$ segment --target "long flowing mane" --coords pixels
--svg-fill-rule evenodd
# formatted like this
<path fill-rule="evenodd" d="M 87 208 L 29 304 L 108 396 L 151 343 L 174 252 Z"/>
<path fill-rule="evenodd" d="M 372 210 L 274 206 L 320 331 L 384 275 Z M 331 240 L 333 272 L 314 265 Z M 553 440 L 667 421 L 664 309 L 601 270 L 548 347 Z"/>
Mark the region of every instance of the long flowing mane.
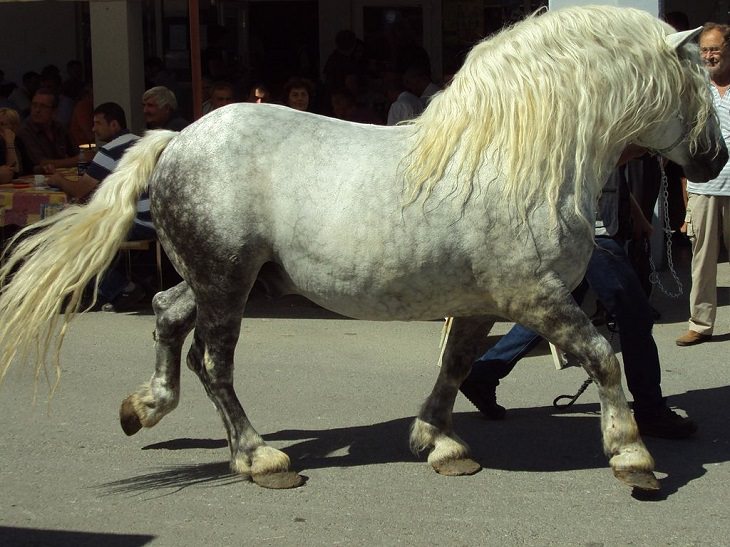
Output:
<path fill-rule="evenodd" d="M 663 121 L 678 114 L 681 96 L 691 104 L 690 137 L 696 147 L 705 122 L 712 111 L 706 76 L 697 55 L 678 54 L 664 40 L 673 29 L 642 10 L 598 6 L 566 9 L 534 15 L 475 46 L 451 84 L 434 99 L 422 115 L 413 122 L 417 143 L 403 164 L 410 200 L 429 195 L 447 173 L 456 179 L 457 190 L 466 199 L 474 189 L 485 160 L 489 160 L 496 172 L 486 175 L 499 178 L 505 200 L 521 218 L 547 198 L 554 217 L 561 183 L 573 179 L 577 210 L 587 180 L 604 180 L 618 155 L 623 147 L 647 127 L 648 120 Z M 539 172 L 541 185 L 530 184 Z"/>

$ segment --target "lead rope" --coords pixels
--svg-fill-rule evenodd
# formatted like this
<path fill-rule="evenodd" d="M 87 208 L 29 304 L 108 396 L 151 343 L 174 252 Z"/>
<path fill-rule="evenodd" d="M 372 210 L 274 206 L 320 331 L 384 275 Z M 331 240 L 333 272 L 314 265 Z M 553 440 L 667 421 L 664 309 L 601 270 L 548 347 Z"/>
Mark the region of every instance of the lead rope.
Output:
<path fill-rule="evenodd" d="M 649 276 L 649 280 L 652 285 L 656 285 L 665 295 L 671 298 L 677 298 L 683 294 L 683 286 L 674 267 L 672 251 L 672 231 L 670 227 L 668 200 L 668 180 L 661 157 L 657 156 L 661 174 L 660 194 L 663 211 L 663 223 L 662 230 L 666 246 L 667 265 L 677 287 L 677 292 L 670 291 L 663 286 L 660 277 L 653 260 L 651 253 L 648 255 L 651 272 Z"/>

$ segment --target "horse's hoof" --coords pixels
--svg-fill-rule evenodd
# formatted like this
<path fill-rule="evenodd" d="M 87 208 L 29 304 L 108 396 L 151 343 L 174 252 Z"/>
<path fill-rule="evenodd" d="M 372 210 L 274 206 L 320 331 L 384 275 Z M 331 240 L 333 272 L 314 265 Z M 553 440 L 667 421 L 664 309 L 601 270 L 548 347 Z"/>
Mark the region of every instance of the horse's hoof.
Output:
<path fill-rule="evenodd" d="M 656 491 L 660 490 L 660 484 L 652 471 L 624 470 L 614 470 L 614 476 L 623 482 L 637 489 L 647 491 Z"/>
<path fill-rule="evenodd" d="M 273 489 L 284 489 L 295 488 L 302 485 L 306 482 L 306 478 L 292 471 L 280 471 L 282 472 L 265 473 L 251 476 L 252 481 L 261 487 Z"/>
<path fill-rule="evenodd" d="M 141 422 L 135 411 L 129 397 L 123 401 L 123 402 L 120 408 L 120 423 L 124 433 L 128 436 L 134 435 L 136 433 L 143 427 Z"/>
<path fill-rule="evenodd" d="M 453 459 L 438 463 L 433 465 L 435 471 L 442 475 L 449 476 L 454 476 L 473 475 L 481 470 L 481 465 L 470 458 L 462 458 L 458 459 Z"/>

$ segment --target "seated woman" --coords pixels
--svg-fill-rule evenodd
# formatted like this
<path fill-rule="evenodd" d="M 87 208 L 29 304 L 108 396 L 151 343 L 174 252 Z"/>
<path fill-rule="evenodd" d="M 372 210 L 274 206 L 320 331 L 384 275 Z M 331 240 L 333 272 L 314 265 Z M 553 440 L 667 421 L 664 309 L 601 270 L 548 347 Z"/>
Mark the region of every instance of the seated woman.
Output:
<path fill-rule="evenodd" d="M 282 96 L 283 100 L 283 104 L 297 110 L 309 112 L 314 92 L 314 84 L 309 80 L 304 78 L 292 77 L 284 84 Z"/>

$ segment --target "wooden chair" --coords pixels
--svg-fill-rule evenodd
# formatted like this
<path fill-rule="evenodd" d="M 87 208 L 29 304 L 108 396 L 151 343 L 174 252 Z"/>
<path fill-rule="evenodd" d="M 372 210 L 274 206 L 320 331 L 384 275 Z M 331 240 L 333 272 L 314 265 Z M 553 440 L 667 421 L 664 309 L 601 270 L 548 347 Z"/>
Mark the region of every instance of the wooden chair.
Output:
<path fill-rule="evenodd" d="M 119 247 L 119 251 L 125 253 L 126 257 L 127 276 L 131 279 L 131 272 L 132 268 L 131 255 L 132 251 L 149 251 L 154 245 L 155 251 L 156 266 L 158 281 L 158 287 L 160 291 L 163 290 L 162 257 L 162 250 L 159 240 L 149 239 L 143 240 L 134 240 L 126 241 Z"/>

